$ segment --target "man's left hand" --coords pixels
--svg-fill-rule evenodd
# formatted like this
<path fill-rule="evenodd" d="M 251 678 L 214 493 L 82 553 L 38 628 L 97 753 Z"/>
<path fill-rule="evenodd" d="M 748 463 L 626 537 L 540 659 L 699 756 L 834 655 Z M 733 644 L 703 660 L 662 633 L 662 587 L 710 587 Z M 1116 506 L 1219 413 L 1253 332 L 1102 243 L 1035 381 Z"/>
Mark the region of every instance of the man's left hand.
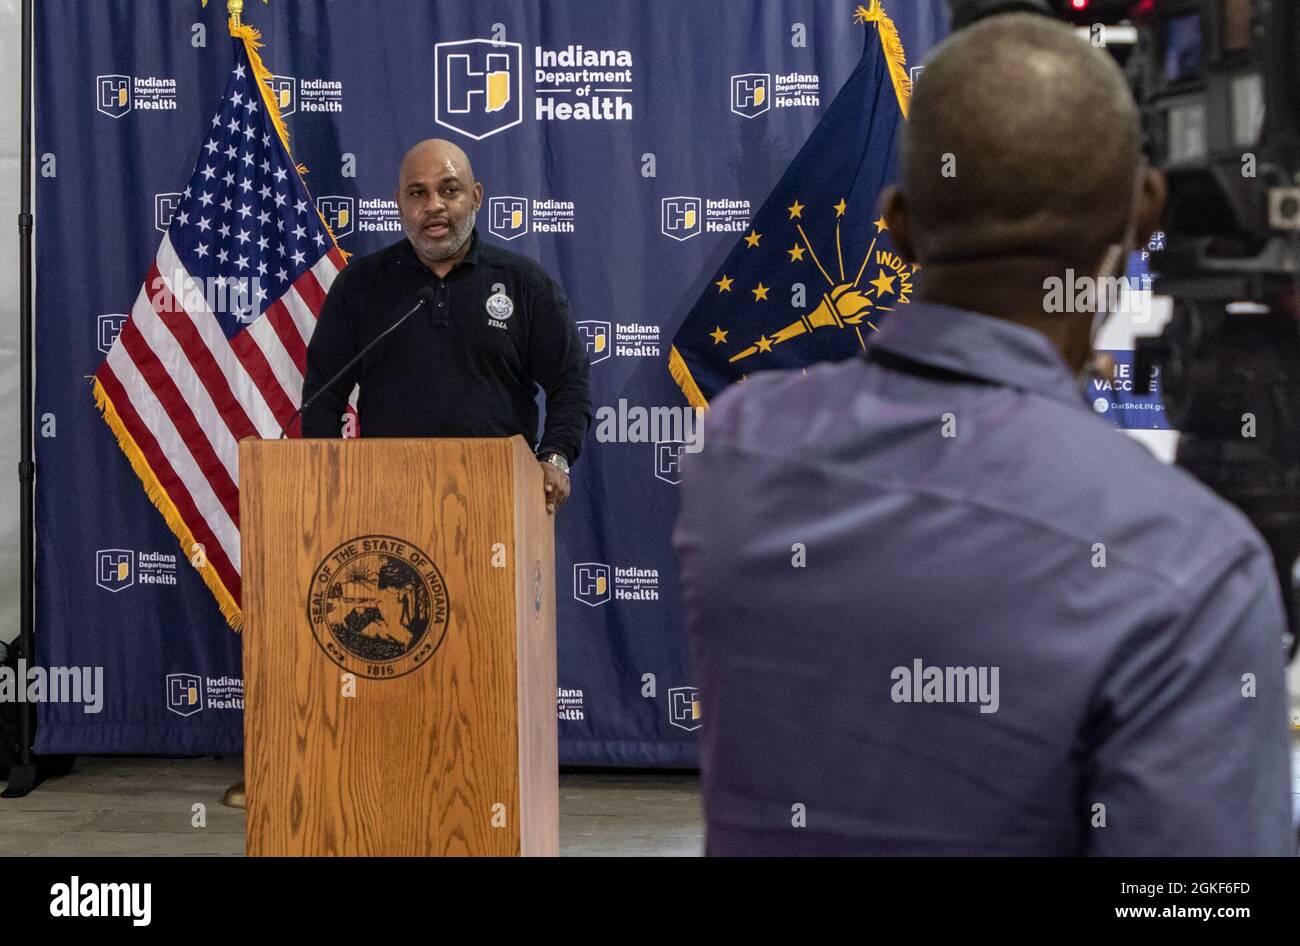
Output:
<path fill-rule="evenodd" d="M 544 475 L 544 484 L 547 512 L 552 514 L 568 499 L 570 492 L 570 477 L 553 464 L 545 461 L 539 461 Z"/>

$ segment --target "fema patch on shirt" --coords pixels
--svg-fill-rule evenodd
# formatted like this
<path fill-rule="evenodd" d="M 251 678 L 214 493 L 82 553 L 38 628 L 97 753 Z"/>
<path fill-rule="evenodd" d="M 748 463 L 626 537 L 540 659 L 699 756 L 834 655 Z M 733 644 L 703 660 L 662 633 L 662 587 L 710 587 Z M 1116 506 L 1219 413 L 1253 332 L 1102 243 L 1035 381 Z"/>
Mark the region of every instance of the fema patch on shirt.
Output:
<path fill-rule="evenodd" d="M 486 301 L 486 309 L 491 319 L 501 321 L 508 319 L 512 315 L 514 307 L 512 300 L 507 296 L 501 287 L 493 287 L 498 290 Z"/>

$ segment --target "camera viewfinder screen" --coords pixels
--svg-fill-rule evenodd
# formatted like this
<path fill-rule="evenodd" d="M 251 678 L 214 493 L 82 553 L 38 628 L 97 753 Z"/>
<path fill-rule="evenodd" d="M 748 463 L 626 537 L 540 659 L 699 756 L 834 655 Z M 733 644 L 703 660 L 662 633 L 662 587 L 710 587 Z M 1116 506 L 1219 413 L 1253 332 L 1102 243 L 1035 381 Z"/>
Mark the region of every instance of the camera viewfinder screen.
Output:
<path fill-rule="evenodd" d="M 1199 13 L 1191 13 L 1170 18 L 1166 23 L 1165 78 L 1167 82 L 1174 83 L 1199 78 L 1201 71 L 1202 41 L 1201 19 Z"/>

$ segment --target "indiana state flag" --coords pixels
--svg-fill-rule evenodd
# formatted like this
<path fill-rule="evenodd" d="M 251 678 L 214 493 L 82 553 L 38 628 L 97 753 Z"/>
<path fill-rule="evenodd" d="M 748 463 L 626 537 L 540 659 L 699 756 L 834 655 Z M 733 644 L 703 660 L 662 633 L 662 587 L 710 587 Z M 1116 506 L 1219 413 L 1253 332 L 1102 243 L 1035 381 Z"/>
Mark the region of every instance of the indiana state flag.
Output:
<path fill-rule="evenodd" d="M 702 409 L 723 388 L 755 371 L 802 367 L 814 362 L 842 359 L 865 350 L 871 334 L 888 311 L 910 300 L 913 269 L 896 254 L 877 206 L 879 193 L 895 176 L 895 139 L 906 116 L 910 93 L 904 50 L 896 29 L 876 0 L 858 9 L 854 18 L 867 30 L 863 58 L 753 220 L 750 231 L 735 246 L 676 334 L 670 356 L 670 372 L 692 405 Z"/>

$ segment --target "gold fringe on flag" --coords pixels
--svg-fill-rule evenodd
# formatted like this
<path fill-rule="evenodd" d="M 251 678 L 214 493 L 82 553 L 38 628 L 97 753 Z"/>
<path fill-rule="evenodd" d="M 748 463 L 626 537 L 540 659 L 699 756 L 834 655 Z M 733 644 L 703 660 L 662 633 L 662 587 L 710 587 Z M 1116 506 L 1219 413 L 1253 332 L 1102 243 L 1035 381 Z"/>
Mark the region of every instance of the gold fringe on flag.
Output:
<path fill-rule="evenodd" d="M 854 15 L 855 21 L 861 23 L 875 23 L 880 37 L 901 112 L 905 121 L 908 117 L 911 92 L 911 82 L 907 72 L 905 51 L 896 27 L 881 5 L 881 0 L 870 0 L 870 7 L 858 6 Z"/>
<path fill-rule="evenodd" d="M 260 57 L 258 50 L 264 46 L 260 32 L 250 25 L 238 23 L 233 17 L 229 22 L 230 36 L 243 40 L 263 103 L 287 152 L 292 157 L 287 128 L 280 113 L 278 102 L 269 84 L 273 76 Z M 345 263 L 351 254 L 341 248 L 330 227 L 313 198 L 312 203 L 334 247 L 342 256 Z M 296 164 L 295 168 L 300 178 L 307 174 L 307 167 L 303 164 Z"/>
<path fill-rule="evenodd" d="M 248 24 L 239 25 L 232 19 L 229 25 L 230 35 L 243 41 L 265 106 L 286 150 L 289 151 L 289 135 L 279 110 L 278 104 L 270 88 L 269 82 L 273 77 L 263 62 L 257 51 L 265 45 L 261 40 L 260 32 Z"/>
<path fill-rule="evenodd" d="M 692 407 L 701 410 L 708 410 L 709 406 L 707 401 L 694 379 L 685 361 L 676 347 L 672 346 L 670 351 L 669 362 L 669 370 L 672 377 L 681 389 Z"/>
<path fill-rule="evenodd" d="M 189 561 L 194 545 L 199 544 L 185 522 L 118 414 L 110 398 L 97 378 L 93 390 L 96 404 L 135 473 L 141 480 L 148 498 L 163 516 L 166 523 L 178 540 L 184 557 Z M 216 600 L 222 616 L 236 633 L 242 629 L 242 615 L 240 607 L 211 565 L 206 563 L 197 570 Z"/>

